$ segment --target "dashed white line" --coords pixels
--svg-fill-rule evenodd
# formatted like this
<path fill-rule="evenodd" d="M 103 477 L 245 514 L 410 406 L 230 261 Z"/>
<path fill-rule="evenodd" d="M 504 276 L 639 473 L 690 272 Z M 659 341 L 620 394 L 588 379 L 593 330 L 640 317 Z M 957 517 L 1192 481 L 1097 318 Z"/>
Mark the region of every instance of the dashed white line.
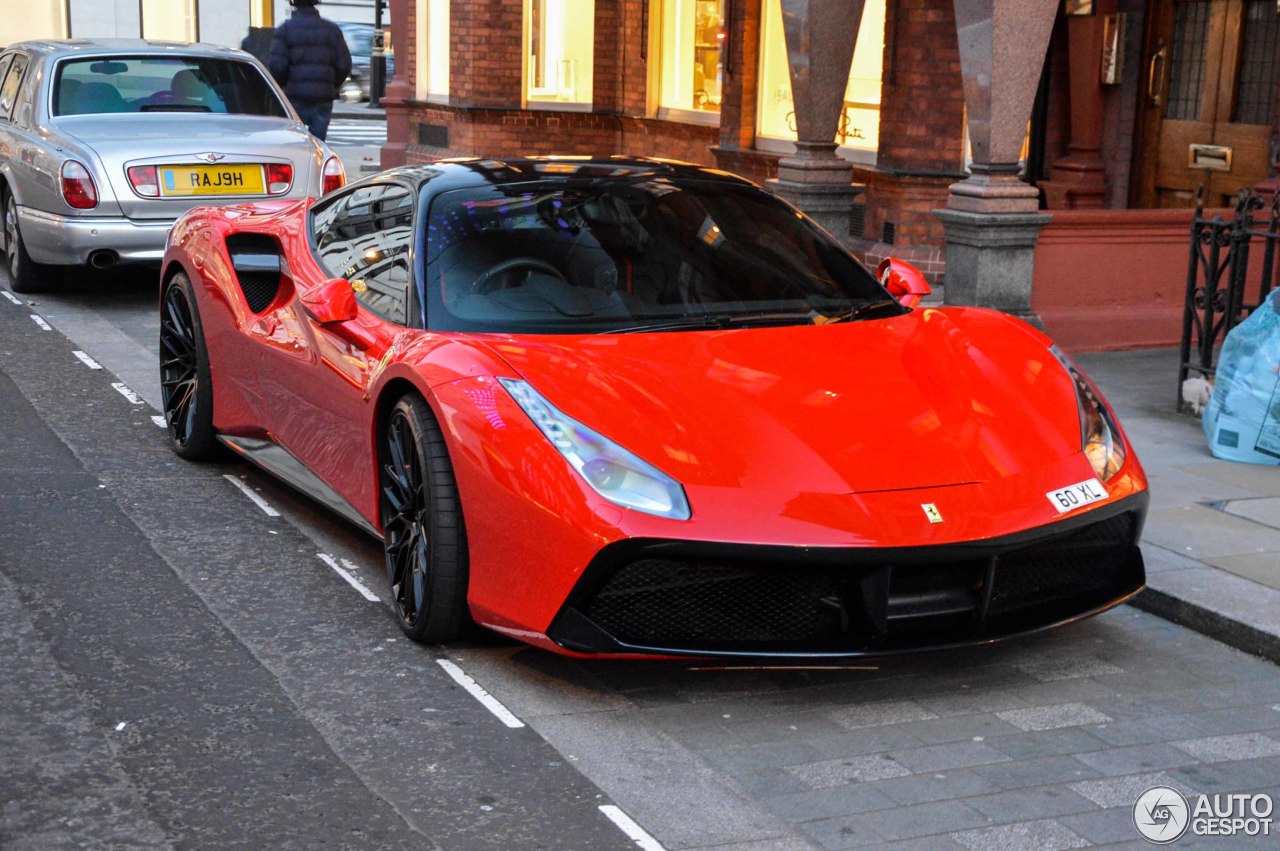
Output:
<path fill-rule="evenodd" d="M 31 318 L 43 331 L 53 331 L 52 327 L 40 316 L 32 313 Z"/>
<path fill-rule="evenodd" d="M 159 427 L 166 428 L 167 424 L 164 416 L 160 415 L 154 415 L 150 418 L 152 422 Z"/>
<path fill-rule="evenodd" d="M 7 290 L 0 290 L 0 293 L 2 293 L 6 299 L 13 303 L 13 304 L 21 306 L 22 305 L 22 301 Z"/>
<path fill-rule="evenodd" d="M 437 663 L 460 685 L 505 725 L 510 728 L 521 728 L 526 725 L 500 702 L 479 685 L 475 680 L 460 669 L 456 664 L 446 659 L 436 659 Z"/>
<path fill-rule="evenodd" d="M 254 491 L 239 477 L 229 474 L 224 474 L 224 478 L 230 482 L 240 490 L 266 514 L 271 517 L 279 517 L 280 513 L 266 502 L 266 500 Z"/>
<path fill-rule="evenodd" d="M 598 809 L 643 851 L 665 851 L 664 847 L 653 837 L 642 828 L 629 816 L 616 805 L 600 805 Z"/>
<path fill-rule="evenodd" d="M 125 384 L 121 382 L 114 382 L 110 385 L 131 403 L 137 405 L 145 404 L 144 400 Z"/>
<path fill-rule="evenodd" d="M 102 365 L 86 353 L 79 350 L 75 350 L 71 353 L 89 368 L 93 370 L 99 370 L 103 369 Z"/>
<path fill-rule="evenodd" d="M 122 721 L 117 724 L 115 728 L 116 732 L 122 731 L 125 729 L 127 722 Z"/>
<path fill-rule="evenodd" d="M 317 553 L 318 558 L 331 568 L 342 578 L 368 600 L 372 602 L 380 602 L 379 597 L 370 590 L 351 572 L 338 564 L 334 557 L 325 553 Z M 355 566 L 344 558 L 343 563 L 347 568 L 354 570 Z"/>

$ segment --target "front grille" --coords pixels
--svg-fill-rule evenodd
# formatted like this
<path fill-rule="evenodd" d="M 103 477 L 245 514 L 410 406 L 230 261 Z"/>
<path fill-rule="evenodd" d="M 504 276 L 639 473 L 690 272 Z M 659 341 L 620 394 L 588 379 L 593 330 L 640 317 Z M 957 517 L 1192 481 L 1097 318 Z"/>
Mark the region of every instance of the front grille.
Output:
<path fill-rule="evenodd" d="M 1126 566 L 1131 559 L 1130 550 L 1134 537 L 1134 515 L 1122 514 L 1043 543 L 1004 553 L 997 558 L 988 615 L 997 616 L 1059 601 L 1110 594 L 1118 581 L 1127 578 Z"/>
<path fill-rule="evenodd" d="M 986 640 L 1068 620 L 1099 609 L 1143 586 L 1142 557 L 1135 541 L 1143 512 L 1140 507 L 1083 525 L 1078 521 L 1054 536 L 1027 541 L 1035 532 L 989 542 L 890 550 L 759 547 L 660 541 L 622 541 L 600 552 L 547 632 L 565 647 L 590 652 L 625 652 L 629 649 L 762 654 L 773 652 L 863 654 Z"/>
<path fill-rule="evenodd" d="M 837 635 L 840 625 L 839 578 L 819 572 L 798 572 L 709 563 L 692 563 L 662 559 L 643 559 L 622 566 L 586 608 L 587 616 L 606 631 L 624 641 L 637 644 L 740 641 L 793 641 L 811 638 L 827 632 Z"/>

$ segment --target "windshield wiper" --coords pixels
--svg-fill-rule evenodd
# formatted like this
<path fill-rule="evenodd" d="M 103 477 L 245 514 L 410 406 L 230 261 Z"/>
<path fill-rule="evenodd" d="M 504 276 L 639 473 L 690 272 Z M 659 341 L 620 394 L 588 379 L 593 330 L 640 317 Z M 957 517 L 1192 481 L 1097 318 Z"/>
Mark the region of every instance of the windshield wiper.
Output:
<path fill-rule="evenodd" d="M 854 321 L 865 318 L 888 308 L 898 308 L 898 313 L 902 313 L 902 305 L 895 299 L 885 299 L 864 304 L 844 313 L 830 316 L 821 324 L 827 324 Z"/>
<path fill-rule="evenodd" d="M 732 316 L 723 314 L 708 314 L 700 316 L 690 317 L 670 321 L 636 325 L 609 330 L 603 333 L 615 334 L 680 330 L 721 330 L 729 328 L 734 324 Z"/>

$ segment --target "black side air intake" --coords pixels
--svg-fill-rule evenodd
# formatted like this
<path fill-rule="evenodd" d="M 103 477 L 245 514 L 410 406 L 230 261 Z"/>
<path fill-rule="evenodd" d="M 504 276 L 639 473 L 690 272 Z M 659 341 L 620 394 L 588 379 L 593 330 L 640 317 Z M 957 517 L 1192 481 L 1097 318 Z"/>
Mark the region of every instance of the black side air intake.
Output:
<path fill-rule="evenodd" d="M 282 263 L 280 255 L 280 247 L 274 238 L 261 234 L 242 233 L 228 236 L 226 242 L 229 256 L 239 284 L 249 309 L 255 313 L 261 313 L 275 301 L 280 289 Z"/>

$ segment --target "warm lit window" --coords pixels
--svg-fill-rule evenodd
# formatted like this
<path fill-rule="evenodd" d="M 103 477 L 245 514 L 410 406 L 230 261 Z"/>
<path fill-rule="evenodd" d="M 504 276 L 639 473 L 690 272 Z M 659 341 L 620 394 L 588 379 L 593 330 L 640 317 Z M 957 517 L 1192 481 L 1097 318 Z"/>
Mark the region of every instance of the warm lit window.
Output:
<path fill-rule="evenodd" d="M 659 107 L 665 109 L 719 111 L 722 85 L 722 49 L 725 43 L 724 0 L 665 0 L 661 5 Z"/>
<path fill-rule="evenodd" d="M 878 146 L 879 119 L 885 21 L 885 0 L 866 0 L 845 94 L 844 105 L 835 140 L 845 150 L 864 153 L 859 159 L 873 159 Z M 758 135 L 767 139 L 795 141 L 796 128 L 780 0 L 764 0 L 762 25 L 758 123 Z"/>
<path fill-rule="evenodd" d="M 589 107 L 592 101 L 592 72 L 594 29 L 594 0 L 525 0 L 525 27 L 526 49 L 525 98 L 530 105 L 549 103 L 559 105 L 584 104 Z"/>
<path fill-rule="evenodd" d="M 416 87 L 419 100 L 447 100 L 449 92 L 449 0 L 419 0 L 417 12 L 417 74 Z"/>
<path fill-rule="evenodd" d="M 143 37 L 152 40 L 164 40 L 189 42 L 197 40 L 195 0 L 142 0 L 141 8 Z"/>
<path fill-rule="evenodd" d="M 63 38 L 67 36 L 66 3 L 62 0 L 29 0 L 23 4 L 20 14 L 10 9 L 6 9 L 6 14 L 0 15 L 0 46 L 30 39 Z"/>

